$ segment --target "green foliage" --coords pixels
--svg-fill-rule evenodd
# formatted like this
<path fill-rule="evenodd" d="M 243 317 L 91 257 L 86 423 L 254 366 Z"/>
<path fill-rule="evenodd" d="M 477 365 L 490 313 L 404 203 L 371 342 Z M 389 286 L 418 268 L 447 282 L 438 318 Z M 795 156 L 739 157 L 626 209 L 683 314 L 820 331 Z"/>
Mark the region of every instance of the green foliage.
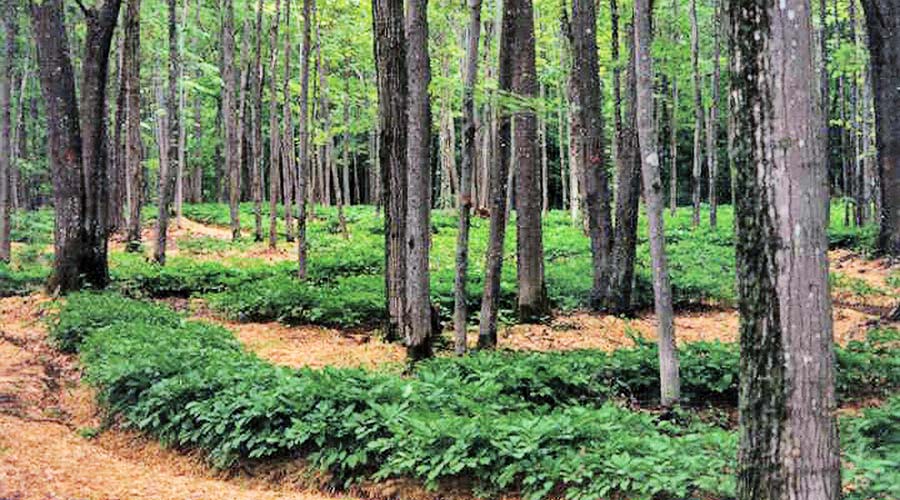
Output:
<path fill-rule="evenodd" d="M 29 211 L 19 211 L 14 213 L 12 219 L 12 224 L 10 236 L 11 241 L 28 244 L 35 244 L 46 245 L 51 244 L 53 240 L 54 222 L 54 213 L 52 209 L 44 209 Z"/>
<path fill-rule="evenodd" d="M 46 281 L 50 273 L 50 268 L 43 264 L 25 265 L 12 265 L 0 262 L 0 297 L 15 295 L 25 295 L 40 290 Z"/>
<path fill-rule="evenodd" d="M 852 419 L 843 419 L 842 424 L 842 450 L 845 458 L 851 465 L 843 469 L 843 482 L 849 493 L 844 497 L 848 500 L 886 500 L 900 498 L 900 396 L 892 396 L 882 407 L 863 410 L 862 418 Z"/>

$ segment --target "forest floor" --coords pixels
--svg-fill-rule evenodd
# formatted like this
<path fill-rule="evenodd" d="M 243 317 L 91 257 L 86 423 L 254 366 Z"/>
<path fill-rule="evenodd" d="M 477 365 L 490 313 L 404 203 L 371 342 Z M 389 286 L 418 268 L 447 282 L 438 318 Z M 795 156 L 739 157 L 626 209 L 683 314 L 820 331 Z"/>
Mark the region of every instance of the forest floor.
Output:
<path fill-rule="evenodd" d="M 339 498 L 309 488 L 312 481 L 299 464 L 274 464 L 270 469 L 222 473 L 210 469 L 200 455 L 167 449 L 149 438 L 107 424 L 95 403 L 93 392 L 80 382 L 80 371 L 75 357 L 60 354 L 47 343 L 43 318 L 52 299 L 41 295 L 0 299 L 0 500 L 61 499 L 280 499 L 321 500 Z M 347 332 L 314 326 L 289 327 L 278 323 L 234 323 L 211 313 L 201 300 L 169 300 L 175 308 L 189 310 L 193 316 L 220 323 L 233 330 L 246 347 L 274 363 L 296 367 L 351 366 L 373 367 L 401 365 L 405 354 L 399 346 L 381 341 L 374 333 Z M 881 260 L 869 260 L 840 249 L 830 253 L 834 294 L 835 340 L 842 344 L 859 339 L 897 304 L 897 290 L 887 277 L 898 269 Z M 648 312 L 631 319 L 585 313 L 562 314 L 546 325 L 514 325 L 501 328 L 500 347 L 525 350 L 615 349 L 632 345 L 634 337 L 655 338 L 655 318 Z M 700 307 L 678 313 L 675 324 L 679 342 L 710 340 L 736 341 L 739 315 L 732 309 Z M 186 221 L 181 231 L 213 237 L 229 237 L 221 230 Z M 393 496 L 402 485 L 381 485 L 382 489 L 369 491 L 367 496 Z M 476 332 L 472 329 L 469 340 L 474 343 Z"/>

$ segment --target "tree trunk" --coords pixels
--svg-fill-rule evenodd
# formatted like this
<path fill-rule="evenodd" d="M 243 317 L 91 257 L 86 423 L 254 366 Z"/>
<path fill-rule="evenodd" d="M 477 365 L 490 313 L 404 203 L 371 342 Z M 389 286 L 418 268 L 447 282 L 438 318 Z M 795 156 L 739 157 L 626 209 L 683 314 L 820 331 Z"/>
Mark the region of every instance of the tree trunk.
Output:
<path fill-rule="evenodd" d="M 185 66 L 183 61 L 184 53 L 184 30 L 182 30 L 178 37 L 178 50 L 180 63 L 178 77 L 182 83 L 178 88 L 178 109 L 177 113 L 179 117 L 178 124 L 177 167 L 175 178 L 175 203 L 176 225 L 180 226 L 183 215 L 183 206 L 185 195 L 185 172 L 187 167 L 186 160 L 186 121 L 185 117 L 186 101 L 186 90 L 183 84 L 185 75 Z M 182 13 L 182 17 L 183 23 L 187 23 L 188 15 L 188 0 L 183 0 Z"/>
<path fill-rule="evenodd" d="M 549 172 L 548 158 L 547 127 L 546 113 L 544 109 L 546 102 L 545 88 L 543 84 L 540 84 L 540 96 L 541 110 L 538 117 L 541 154 L 541 183 L 542 205 L 542 212 L 549 215 L 550 209 Z"/>
<path fill-rule="evenodd" d="M 126 90 L 124 64 L 124 37 L 120 35 L 117 39 L 117 54 L 116 99 L 111 151 L 109 179 L 110 185 L 110 195 L 108 229 L 110 233 L 116 233 L 123 225 L 124 185 L 124 145 L 123 140 L 125 113 L 125 100 Z"/>
<path fill-rule="evenodd" d="M 125 104 L 126 108 L 125 159 L 126 182 L 125 184 L 127 211 L 126 251 L 134 253 L 139 252 L 141 248 L 141 216 L 143 176 L 141 161 L 141 110 L 140 81 L 140 0 L 128 0 L 124 28 L 124 63 L 126 90 Z"/>
<path fill-rule="evenodd" d="M 120 5 L 119 0 L 107 0 L 100 8 L 83 9 L 87 26 L 82 64 L 81 106 L 84 111 L 80 116 L 75 91 L 75 84 L 61 0 L 48 0 L 38 5 L 32 3 L 31 12 L 38 51 L 42 91 L 47 107 L 48 142 L 56 211 L 54 271 L 47 287 L 54 293 L 64 293 L 79 289 L 84 281 L 96 289 L 103 289 L 108 282 L 107 244 L 108 174 L 108 153 L 106 149 L 106 98 L 109 52 Z"/>
<path fill-rule="evenodd" d="M 900 256 L 900 117 L 896 112 L 896 104 L 900 98 L 900 37 L 896 36 L 900 28 L 900 0 L 864 0 L 864 8 L 866 16 L 875 103 L 876 145 L 880 183 L 881 211 L 879 246 L 883 252 L 894 257 Z"/>
<path fill-rule="evenodd" d="M 484 290 L 481 307 L 478 344 L 479 348 L 492 349 L 497 346 L 497 320 L 500 296 L 500 284 L 503 259 L 503 251 L 507 221 L 505 208 L 507 193 L 508 173 L 511 154 L 511 138 L 512 116 L 507 106 L 496 108 L 498 125 L 497 150 L 493 157 L 493 166 L 490 178 L 490 222 L 488 246 L 485 269 Z M 503 9 L 498 70 L 498 86 L 500 92 L 511 92 L 513 88 L 513 77 L 517 65 L 516 50 L 518 40 L 516 26 L 520 12 L 518 2 L 522 0 L 504 0 Z"/>
<path fill-rule="evenodd" d="M 282 188 L 284 199 L 286 238 L 288 242 L 294 242 L 294 228 L 295 174 L 296 162 L 294 144 L 294 136 L 292 112 L 292 100 L 290 91 L 291 71 L 291 8 L 292 0 L 285 0 L 284 60 L 283 100 L 282 105 L 283 118 L 282 161 Z"/>
<path fill-rule="evenodd" d="M 168 0 L 168 35 L 169 49 L 168 90 L 165 96 L 165 128 L 160 130 L 160 137 L 166 135 L 165 139 L 160 141 L 161 145 L 165 142 L 165 155 L 161 155 L 158 181 L 159 193 L 157 223 L 157 239 L 154 258 L 158 264 L 165 264 L 166 258 L 167 236 L 169 220 L 169 211 L 172 195 L 173 175 L 176 169 L 179 125 L 179 121 L 177 105 L 180 67 L 180 59 L 178 51 L 178 41 L 177 6 L 175 0 Z"/>
<path fill-rule="evenodd" d="M 251 114 L 250 119 L 251 134 L 249 155 L 250 159 L 250 173 L 251 195 L 254 206 L 254 241 L 259 242 L 263 241 L 262 212 L 263 195 L 262 162 L 262 90 L 263 79 L 262 50 L 263 0 L 258 0 L 256 11 L 254 60 L 250 77 L 251 100 L 250 109 Z"/>
<path fill-rule="evenodd" d="M 481 0 L 467 0 L 467 6 L 469 15 L 466 42 L 466 48 L 464 64 L 463 112 L 462 129 L 462 162 L 458 189 L 459 197 L 459 221 L 456 254 L 455 296 L 454 315 L 455 351 L 459 356 L 467 351 L 467 298 L 466 289 L 469 254 L 469 239 L 471 210 L 473 202 L 472 197 L 472 176 L 477 164 L 475 109 L 474 95 L 478 69 L 478 50 L 480 38 L 481 16 Z"/>
<path fill-rule="evenodd" d="M 680 399 L 680 384 L 673 315 L 672 296 L 665 245 L 662 186 L 660 175 L 656 131 L 653 118 L 653 75 L 650 49 L 652 41 L 651 21 L 652 11 L 648 0 L 635 0 L 634 10 L 635 22 L 635 43 L 637 126 L 640 149 L 645 201 L 648 220 L 656 315 L 658 325 L 660 376 L 660 402 L 665 408 L 674 404 Z"/>
<path fill-rule="evenodd" d="M 311 39 L 312 11 L 315 0 L 303 0 L 303 15 L 304 21 L 301 51 L 301 77 L 299 130 L 300 140 L 299 156 L 298 189 L 297 195 L 299 208 L 297 229 L 298 255 L 298 278 L 303 281 L 307 275 L 307 258 L 306 225 L 307 182 L 309 173 L 309 112 L 309 61 L 311 53 Z"/>
<path fill-rule="evenodd" d="M 405 241 L 406 236 L 407 170 L 407 103 L 408 99 L 406 45 L 402 0 L 374 0 L 373 5 L 375 55 L 377 74 L 379 129 L 380 133 L 379 158 L 384 209 L 387 318 L 384 336 L 389 339 L 397 339 L 406 331 L 404 326 L 406 263 Z"/>
<path fill-rule="evenodd" d="M 707 162 L 709 173 L 709 203 L 710 207 L 709 218 L 710 227 L 715 229 L 717 225 L 717 219 L 718 199 L 717 195 L 718 179 L 718 139 L 719 124 L 718 109 L 720 78 L 720 42 L 721 8 L 718 0 L 716 1 L 713 32 L 714 36 L 713 71 L 712 79 L 711 102 L 709 110 L 709 118 L 707 126 Z"/>
<path fill-rule="evenodd" d="M 595 3 L 591 0 L 572 0 L 571 24 L 568 28 L 568 35 L 572 50 L 572 66 L 570 74 L 570 94 L 573 122 L 571 137 L 576 154 L 577 163 L 583 179 L 588 226 L 593 264 L 592 307 L 599 309 L 605 304 L 610 274 L 610 260 L 613 232 L 610 208 L 611 198 L 607 167 L 603 162 L 604 146 L 602 115 L 602 97 L 595 31 L 596 23 Z"/>
<path fill-rule="evenodd" d="M 841 498 L 839 459 L 835 412 L 833 339 L 828 274 L 826 225 L 827 171 L 822 158 L 821 113 L 814 86 L 809 0 L 787 0 L 779 5 L 769 1 L 730 3 L 732 47 L 732 95 L 735 120 L 734 134 L 738 197 L 736 241 L 741 338 L 740 443 L 737 492 L 739 499 L 792 499 L 825 500 Z"/>
<path fill-rule="evenodd" d="M 270 40 L 269 49 L 270 53 L 269 68 L 269 208 L 269 248 L 275 251 L 277 243 L 277 235 L 278 205 L 281 190 L 280 183 L 280 152 L 281 148 L 280 139 L 280 131 L 278 118 L 277 87 L 277 51 L 280 10 L 280 0 L 276 0 L 274 16 L 270 26 Z"/>
<path fill-rule="evenodd" d="M 697 0 L 692 0 L 690 9 L 692 29 L 691 34 L 693 83 L 694 91 L 694 110 L 695 114 L 694 135 L 692 179 L 692 225 L 696 228 L 700 223 L 701 185 L 703 152 L 702 147 L 702 140 L 704 133 L 703 122 L 704 114 L 702 104 L 702 81 L 699 66 L 699 29 L 697 15 Z"/>
<path fill-rule="evenodd" d="M 239 213 L 241 172 L 240 127 L 238 123 L 237 96 L 237 79 L 235 58 L 234 15 L 234 7 L 233 0 L 223 0 L 222 49 L 223 69 L 222 73 L 223 83 L 223 111 L 226 171 L 228 176 L 229 194 L 229 204 L 232 238 L 235 242 L 240 239 L 241 234 Z"/>
<path fill-rule="evenodd" d="M 16 54 L 16 41 L 18 30 L 17 1 L 11 0 L 6 0 L 3 12 L 4 18 L 5 37 L 4 56 L 0 64 L 0 262 L 9 262 L 11 257 L 11 243 L 10 239 L 11 225 L 12 197 L 11 192 L 14 187 L 12 183 L 12 174 L 13 150 L 11 132 L 12 124 L 11 91 L 13 84 L 14 63 Z"/>

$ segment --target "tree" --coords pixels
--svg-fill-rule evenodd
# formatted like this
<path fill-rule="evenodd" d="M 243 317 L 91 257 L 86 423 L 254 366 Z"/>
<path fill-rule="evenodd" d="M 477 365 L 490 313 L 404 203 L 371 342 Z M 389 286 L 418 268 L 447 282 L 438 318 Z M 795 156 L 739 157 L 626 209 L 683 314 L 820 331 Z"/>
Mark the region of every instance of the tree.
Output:
<path fill-rule="evenodd" d="M 306 278 L 307 268 L 306 222 L 307 182 L 309 171 L 309 101 L 309 71 L 311 51 L 311 29 L 313 5 L 315 0 L 303 0 L 303 35 L 301 50 L 301 61 L 300 114 L 298 126 L 300 138 L 299 153 L 298 189 L 297 194 L 299 210 L 298 215 L 297 245 L 298 259 L 298 278 L 302 280 Z"/>
<path fill-rule="evenodd" d="M 233 0 L 222 0 L 223 14 L 221 33 L 222 65 L 222 77 L 223 81 L 222 98 L 226 173 L 228 177 L 228 188 L 232 239 L 237 241 L 241 235 L 239 211 L 241 171 L 240 129 L 237 113 L 237 91 L 236 87 L 238 83 L 235 64 L 234 10 Z"/>
<path fill-rule="evenodd" d="M 505 210 L 507 194 L 508 175 L 511 151 L 512 114 L 508 104 L 499 101 L 497 111 L 498 117 L 497 150 L 493 156 L 493 163 L 490 178 L 490 197 L 489 201 L 490 221 L 488 247 L 486 258 L 484 287 L 479 328 L 478 347 L 485 349 L 495 348 L 497 344 L 497 320 L 500 296 L 500 283 L 503 260 L 503 251 L 507 219 Z M 498 71 L 498 85 L 500 93 L 507 93 L 513 90 L 514 72 L 518 62 L 517 46 L 519 31 L 516 26 L 517 22 L 530 23 L 530 21 L 519 21 L 523 14 L 521 4 L 522 0 L 504 0 L 503 4 Z M 530 7 L 526 10 L 530 13 Z"/>
<path fill-rule="evenodd" d="M 373 0 L 374 37 L 378 95 L 379 159 L 384 210 L 387 319 L 384 336 L 396 340 L 405 330 L 404 326 L 406 265 L 406 240 L 407 166 L 407 118 L 406 114 L 408 97 L 406 43 L 402 0 Z"/>
<path fill-rule="evenodd" d="M 454 325 L 456 343 L 455 350 L 457 354 L 463 354 L 467 348 L 467 298 L 466 289 L 468 262 L 470 220 L 472 204 L 472 178 L 477 162 L 475 106 L 474 94 L 478 68 L 478 47 L 480 38 L 481 16 L 481 0 L 467 0 L 469 18 L 466 39 L 466 47 L 464 69 L 462 143 L 462 161 L 460 174 L 459 197 L 459 220 L 456 259 Z"/>
<path fill-rule="evenodd" d="M 649 0 L 635 0 L 634 7 L 635 28 L 634 32 L 636 85 L 637 127 L 640 148 L 641 164 L 649 232 L 656 316 L 658 325 L 660 373 L 660 401 L 664 407 L 676 404 L 680 397 L 680 382 L 673 316 L 672 296 L 665 245 L 662 186 L 659 169 L 657 133 L 653 116 L 653 75 L 650 49 L 652 41 L 652 11 Z"/>
<path fill-rule="evenodd" d="M 262 54 L 263 0 L 258 0 L 256 9 L 254 61 L 250 77 L 251 102 L 250 107 L 251 116 L 250 118 L 251 136 L 249 152 L 251 193 L 254 206 L 254 241 L 259 242 L 263 240 L 262 214 L 263 192 L 262 165 L 262 115 L 263 73 Z"/>
<path fill-rule="evenodd" d="M 178 39 L 177 5 L 175 0 L 168 0 L 168 26 L 169 48 L 168 90 L 164 98 L 166 111 L 164 122 L 168 130 L 160 130 L 160 139 L 166 133 L 164 148 L 166 153 L 160 162 L 158 185 L 159 195 L 157 221 L 157 239 L 154 257 L 157 263 L 164 264 L 166 259 L 167 238 L 169 219 L 169 210 L 172 199 L 173 175 L 177 167 L 177 150 L 179 139 L 178 92 L 180 72 L 180 59 Z"/>
<path fill-rule="evenodd" d="M 716 5 L 713 30 L 714 34 L 713 70 L 711 86 L 711 101 L 707 126 L 707 162 L 709 173 L 709 192 L 708 196 L 710 208 L 709 217 L 710 227 L 716 228 L 717 222 L 718 199 L 717 195 L 718 179 L 718 138 L 719 124 L 718 109 L 720 78 L 720 23 L 721 9 L 718 0 L 716 0 Z"/>
<path fill-rule="evenodd" d="M 292 54 L 291 47 L 291 8 L 292 0 L 285 0 L 284 61 L 283 100 L 282 104 L 283 120 L 282 125 L 283 129 L 281 145 L 282 149 L 281 159 L 282 171 L 282 188 L 284 199 L 286 238 L 288 242 L 294 242 L 294 201 L 296 173 L 295 172 L 296 162 L 294 144 L 295 140 L 292 111 L 292 101 L 290 89 L 291 78 L 291 58 Z"/>
<path fill-rule="evenodd" d="M 406 31 L 407 35 L 408 106 L 407 179 L 408 192 L 406 236 L 407 244 L 406 310 L 405 337 L 409 360 L 416 360 L 431 356 L 432 312 L 430 300 L 429 269 L 431 191 L 432 176 L 430 158 L 432 117 L 430 109 L 429 86 L 431 79 L 428 39 L 427 0 L 409 0 L 407 7 Z"/>
<path fill-rule="evenodd" d="M 884 253 L 896 257 L 900 256 L 900 117 L 896 112 L 896 105 L 900 90 L 900 39 L 897 35 L 900 30 L 900 0 L 863 0 L 868 34 L 875 107 L 876 145 L 881 194 L 881 215 L 879 246 Z"/>
<path fill-rule="evenodd" d="M 140 56 L 140 0 L 127 0 L 124 30 L 124 76 L 126 89 L 125 104 L 126 110 L 125 133 L 125 157 L 124 161 L 126 178 L 125 185 L 127 210 L 126 225 L 126 251 L 131 252 L 139 252 L 141 247 L 141 215 L 142 195 L 141 138 Z"/>
<path fill-rule="evenodd" d="M 13 150 L 11 136 L 12 121 L 11 90 L 13 83 L 14 64 L 16 53 L 16 40 L 18 29 L 17 5 L 15 0 L 6 0 L 3 12 L 4 18 L 5 37 L 4 56 L 0 64 L 0 262 L 9 262 L 11 255 L 11 246 L 10 237 L 12 202 L 12 175 Z"/>
<path fill-rule="evenodd" d="M 828 281 L 826 204 L 828 200 L 826 163 L 822 161 L 823 136 L 813 64 L 809 0 L 786 0 L 780 5 L 768 0 L 730 3 L 732 69 L 732 107 L 735 119 L 733 155 L 737 173 L 737 263 L 741 338 L 740 443 L 738 475 L 738 499 L 836 499 L 841 497 L 837 434 L 835 422 L 834 361 L 830 295 Z"/>
<path fill-rule="evenodd" d="M 690 8 L 691 22 L 691 43 L 695 122 L 694 127 L 694 136 L 692 178 L 692 204 L 693 210 L 692 223 L 695 228 L 700 222 L 702 154 L 703 120 L 704 115 L 702 104 L 702 85 L 699 64 L 699 28 L 697 16 L 697 0 L 691 0 Z"/>
<path fill-rule="evenodd" d="M 55 206 L 67 208 L 55 211 L 54 249 L 54 269 L 47 287 L 54 293 L 65 293 L 79 289 L 85 282 L 96 288 L 104 288 L 109 282 L 107 254 L 108 155 L 106 148 L 106 96 L 109 53 L 121 0 L 107 0 L 98 8 L 82 7 L 86 23 L 85 43 L 82 58 L 81 113 L 76 99 L 75 82 L 64 18 L 63 0 L 47 0 L 39 4 L 31 4 L 31 15 L 36 39 L 42 92 L 46 106 L 49 156 L 53 182 Z"/>
<path fill-rule="evenodd" d="M 518 316 L 520 321 L 527 322 L 537 321 L 549 313 L 549 308 L 544 279 L 543 240 L 541 218 L 542 207 L 540 181 L 540 166 L 537 151 L 537 120 L 535 111 L 528 104 L 515 113 L 515 135 L 514 162 L 516 166 L 515 184 L 517 239 Z M 531 0 L 513 0 L 508 7 L 514 12 L 517 19 L 511 26 L 515 40 L 515 68 L 512 75 L 511 92 L 519 99 L 533 99 L 537 96 L 538 88 L 535 64 L 535 40 L 533 8 Z"/>
<path fill-rule="evenodd" d="M 277 105 L 277 81 L 276 77 L 277 65 L 277 50 L 280 10 L 280 0 L 276 0 L 273 20 L 270 25 L 269 64 L 269 207 L 270 214 L 269 240 L 269 248 L 275 251 L 277 242 L 277 234 L 278 202 L 280 194 L 280 153 L 281 149 Z"/>
<path fill-rule="evenodd" d="M 611 198 L 607 168 L 603 161 L 604 153 L 604 141 L 602 117 L 602 95 L 597 55 L 595 3 L 591 0 L 573 0 L 571 22 L 566 22 L 568 38 L 572 48 L 572 62 L 569 91 L 572 113 L 571 139 L 575 153 L 573 158 L 582 177 L 593 263 L 594 278 L 592 296 L 592 303 L 596 309 L 604 305 L 608 288 L 613 231 L 610 208 Z"/>

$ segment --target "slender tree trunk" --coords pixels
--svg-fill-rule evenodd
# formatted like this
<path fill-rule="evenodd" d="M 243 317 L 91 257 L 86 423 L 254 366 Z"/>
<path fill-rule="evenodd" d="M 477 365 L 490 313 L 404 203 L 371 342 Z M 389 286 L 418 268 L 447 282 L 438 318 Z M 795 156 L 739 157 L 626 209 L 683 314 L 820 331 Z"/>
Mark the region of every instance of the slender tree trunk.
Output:
<path fill-rule="evenodd" d="M 284 60 L 283 100 L 282 104 L 283 120 L 282 159 L 282 188 L 284 199 L 286 238 L 288 242 L 294 242 L 294 226 L 295 174 L 296 161 L 294 145 L 294 132 L 292 112 L 292 99 L 290 90 L 292 55 L 291 44 L 291 5 L 293 0 L 285 0 Z"/>
<path fill-rule="evenodd" d="M 123 137 L 125 114 L 125 103 L 124 38 L 121 34 L 117 37 L 116 46 L 117 57 L 116 80 L 116 98 L 114 120 L 110 158 L 110 169 L 109 173 L 110 195 L 108 229 L 111 234 L 117 232 L 122 226 L 124 195 L 123 177 L 124 151 Z"/>
<path fill-rule="evenodd" d="M 125 153 L 127 219 L 126 250 L 135 253 L 141 250 L 141 216 L 143 176 L 141 161 L 141 107 L 140 84 L 140 0 L 128 0 L 124 28 L 124 54 L 126 93 L 125 103 L 126 109 Z"/>
<path fill-rule="evenodd" d="M 178 76 L 181 83 L 178 89 L 178 109 L 177 113 L 179 117 L 178 124 L 177 167 L 175 178 L 175 203 L 176 225 L 180 226 L 183 215 L 183 206 L 185 195 L 185 174 L 187 166 L 186 159 L 186 121 L 185 117 L 186 103 L 186 90 L 183 84 L 185 75 L 184 54 L 185 37 L 183 28 L 178 37 L 178 50 L 180 63 Z M 182 20 L 186 25 L 188 17 L 188 6 L 189 0 L 182 0 Z"/>
<path fill-rule="evenodd" d="M 239 207 L 241 190 L 240 186 L 241 174 L 240 127 L 238 120 L 238 93 L 237 89 L 238 81 L 235 58 L 234 15 L 234 9 L 233 0 L 223 0 L 222 49 L 223 57 L 223 67 L 222 76 L 224 81 L 223 94 L 223 111 L 226 171 L 228 176 L 229 194 L 229 203 L 232 239 L 236 242 L 241 236 Z"/>
<path fill-rule="evenodd" d="M 549 172 L 547 134 L 547 127 L 546 112 L 543 110 L 546 102 L 545 88 L 543 84 L 540 84 L 540 94 L 541 110 L 538 117 L 539 121 L 539 128 L 541 155 L 541 182 L 542 204 L 542 212 L 549 215 L 550 209 Z"/>
<path fill-rule="evenodd" d="M 385 338 L 396 339 L 407 330 L 404 325 L 406 262 L 407 151 L 407 102 L 408 98 L 406 44 L 402 0 L 373 0 L 373 14 L 378 95 L 379 99 L 379 129 L 380 133 L 379 162 L 382 175 L 382 188 L 385 217 L 386 300 L 388 315 L 385 330 Z"/>
<path fill-rule="evenodd" d="M 718 191 L 718 153 L 719 119 L 718 112 L 720 77 L 720 42 L 721 8 L 719 0 L 716 0 L 714 24 L 713 30 L 714 34 L 713 71 L 712 79 L 711 102 L 709 110 L 707 149 L 707 162 L 709 173 L 709 203 L 710 207 L 709 218 L 710 228 L 717 228 Z"/>
<path fill-rule="evenodd" d="M 303 17 L 304 21 L 301 51 L 301 75 L 299 131 L 300 138 L 298 184 L 298 190 L 297 194 L 299 206 L 297 236 L 298 248 L 298 278 L 302 280 L 306 278 L 307 274 L 306 210 L 307 196 L 307 183 L 309 172 L 309 102 L 309 71 L 311 51 L 311 41 L 312 13 L 315 0 L 303 0 Z"/>
<path fill-rule="evenodd" d="M 584 186 L 586 210 L 593 262 L 594 282 L 592 292 L 592 304 L 594 308 L 602 308 L 605 303 L 610 275 L 610 257 L 613 233 L 610 205 L 611 201 L 607 166 L 603 163 L 604 145 L 602 114 L 602 97 L 595 31 L 596 23 L 595 3 L 591 0 L 573 0 L 572 7 L 571 24 L 568 29 L 569 40 L 572 47 L 572 66 L 570 74 L 570 96 L 573 112 L 573 124 L 571 136 Z"/>
<path fill-rule="evenodd" d="M 256 9 L 254 60 L 250 77 L 251 102 L 250 107 L 251 116 L 250 120 L 251 134 L 249 155 L 250 159 L 250 173 L 251 195 L 254 206 L 254 241 L 259 242 L 263 240 L 262 204 L 263 200 L 262 161 L 262 87 L 264 77 L 262 59 L 262 39 L 263 11 L 264 7 L 263 0 L 258 0 Z"/>
<path fill-rule="evenodd" d="M 679 94 L 677 74 L 673 74 L 671 79 L 672 99 L 670 118 L 669 139 L 670 158 L 669 205 L 670 213 L 674 216 L 676 212 L 678 200 L 678 164 L 677 160 L 678 156 L 678 144 L 677 140 L 678 132 L 678 112 Z M 673 19 L 679 19 L 679 6 L 680 0 L 672 0 Z M 674 30 L 672 34 L 673 42 L 676 46 L 680 44 L 680 35 L 677 23 L 675 23 Z"/>
<path fill-rule="evenodd" d="M 172 195 L 173 175 L 176 169 L 179 123 L 177 104 L 180 68 L 180 59 L 178 51 L 178 39 L 177 6 L 175 0 L 168 0 L 168 36 L 169 48 L 168 89 L 164 98 L 165 106 L 165 128 L 161 128 L 160 137 L 165 134 L 166 138 L 160 142 L 165 144 L 165 155 L 161 155 L 158 181 L 159 193 L 157 223 L 157 238 L 154 256 L 155 261 L 160 264 L 165 264 L 169 218 L 169 211 Z"/>
<path fill-rule="evenodd" d="M 879 246 L 883 252 L 894 257 L 900 256 L 900 116 L 896 111 L 896 104 L 900 98 L 900 39 L 897 35 L 900 30 L 900 0 L 864 0 L 874 92 L 877 159 L 880 183 L 881 212 Z"/>
<path fill-rule="evenodd" d="M 702 104 L 702 80 L 699 67 L 699 29 L 697 15 L 697 0 L 691 0 L 691 6 L 690 10 L 692 27 L 691 35 L 693 83 L 694 89 L 694 109 L 695 115 L 693 157 L 692 180 L 692 205 L 693 209 L 692 224 L 696 228 L 700 223 L 701 185 L 703 152 L 702 147 L 702 138 L 704 134 L 703 121 L 704 114 Z"/>
<path fill-rule="evenodd" d="M 822 159 L 821 108 L 815 95 L 809 0 L 787 0 L 780 5 L 770 1 L 757 0 L 730 4 L 732 47 L 732 95 L 736 126 L 734 134 L 738 197 L 737 216 L 737 259 L 741 338 L 740 444 L 737 495 L 739 499 L 837 499 L 841 497 L 839 458 L 835 413 L 833 339 L 828 274 L 826 225 L 827 171 Z"/>
<path fill-rule="evenodd" d="M 18 30 L 17 2 L 13 0 L 6 0 L 3 11 L 5 36 L 4 56 L 0 63 L 0 262 L 9 262 L 11 257 L 11 243 L 10 239 L 11 227 L 12 196 L 11 192 L 14 187 L 12 183 L 12 172 L 13 150 L 11 132 L 12 124 L 11 91 L 13 84 L 14 63 L 16 55 L 16 41 Z"/>
<path fill-rule="evenodd" d="M 569 184 L 569 177 L 566 162 L 566 152 L 568 148 L 566 144 L 565 131 L 565 124 L 566 120 L 564 91 L 560 87 L 559 94 L 559 103 L 557 112 L 558 126 L 557 135 L 558 133 L 558 157 L 562 196 L 562 204 L 564 209 L 570 208 L 569 204 L 571 203 Z"/>
<path fill-rule="evenodd" d="M 281 188 L 280 183 L 280 152 L 281 148 L 280 139 L 280 128 L 278 119 L 277 86 L 277 52 L 280 11 L 280 0 L 276 0 L 274 16 L 270 26 L 269 63 L 269 208 L 269 248 L 275 250 L 277 243 L 277 233 L 278 205 Z"/>
<path fill-rule="evenodd" d="M 665 245 L 662 186 L 660 177 L 656 130 L 653 119 L 653 76 L 650 48 L 652 41 L 651 21 L 652 11 L 648 0 L 635 0 L 634 8 L 635 22 L 635 43 L 637 125 L 642 167 L 644 194 L 646 200 L 652 265 L 656 316 L 658 325 L 661 404 L 666 407 L 676 404 L 680 398 L 680 384 L 673 315 L 672 296 Z"/>
<path fill-rule="evenodd" d="M 497 346 L 497 320 L 500 296 L 500 284 L 503 259 L 503 251 L 507 221 L 505 208 L 507 193 L 508 173 L 511 154 L 511 144 L 512 112 L 498 102 L 497 115 L 498 124 L 497 147 L 493 160 L 493 167 L 490 177 L 490 222 L 488 246 L 485 269 L 484 292 L 482 300 L 478 344 L 479 348 L 491 349 Z M 498 85 L 500 92 L 511 92 L 513 88 L 513 77 L 516 67 L 517 30 L 515 25 L 520 14 L 518 0 L 505 0 L 503 5 L 502 26 L 500 37 L 500 52 L 498 68 Z"/>

